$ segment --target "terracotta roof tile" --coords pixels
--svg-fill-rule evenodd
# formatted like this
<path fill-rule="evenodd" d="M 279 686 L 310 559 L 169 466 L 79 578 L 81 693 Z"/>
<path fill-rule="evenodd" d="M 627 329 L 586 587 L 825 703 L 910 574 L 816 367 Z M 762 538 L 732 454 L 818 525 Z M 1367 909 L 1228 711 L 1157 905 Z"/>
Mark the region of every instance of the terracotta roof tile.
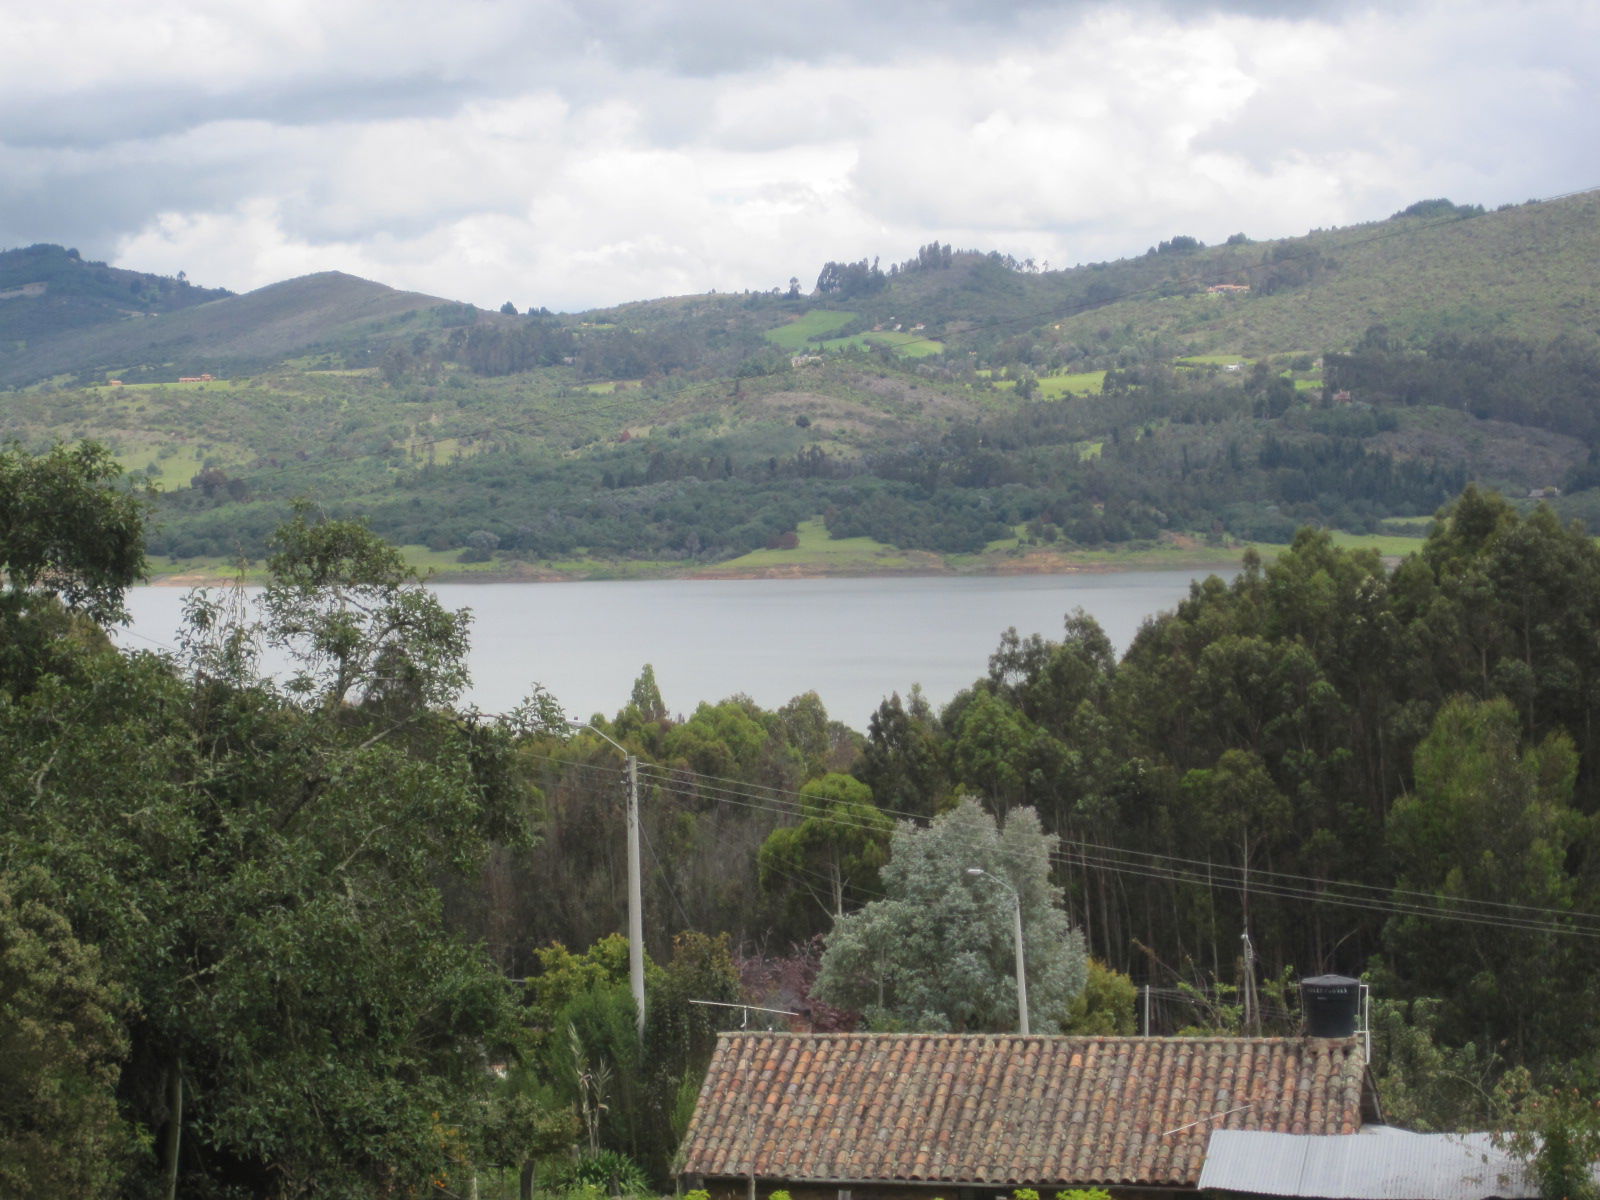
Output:
<path fill-rule="evenodd" d="M 683 1171 L 708 1176 L 756 1175 L 792 1181 L 862 1182 L 879 1180 L 982 1184 L 1193 1186 L 1197 1184 L 1207 1138 L 1217 1128 L 1317 1134 L 1349 1133 L 1360 1127 L 1364 1067 L 1359 1043 L 1352 1039 L 1102 1038 L 911 1034 L 723 1034 L 719 1041 L 683 1148 Z"/>

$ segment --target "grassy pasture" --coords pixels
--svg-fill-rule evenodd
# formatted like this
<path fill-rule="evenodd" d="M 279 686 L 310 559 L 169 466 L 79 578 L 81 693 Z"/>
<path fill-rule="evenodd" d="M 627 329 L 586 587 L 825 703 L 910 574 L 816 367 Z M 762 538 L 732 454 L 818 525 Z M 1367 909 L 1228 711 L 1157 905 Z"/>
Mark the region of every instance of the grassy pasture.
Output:
<path fill-rule="evenodd" d="M 1038 395 L 1046 399 L 1060 399 L 1070 395 L 1097 394 L 1102 389 L 1106 371 L 1098 371 L 1055 374 L 1040 377 Z"/>
<path fill-rule="evenodd" d="M 798 546 L 790 550 L 759 550 L 719 564 L 718 570 L 756 570 L 787 566 L 812 567 L 835 571 L 857 569 L 865 571 L 891 569 L 908 565 L 908 560 L 892 547 L 865 537 L 831 539 L 821 518 L 798 523 Z"/>
<path fill-rule="evenodd" d="M 876 331 L 845 338 L 830 339 L 817 344 L 821 349 L 834 351 L 855 348 L 864 349 L 874 345 L 889 347 L 900 356 L 908 358 L 922 358 L 942 354 L 944 347 L 942 343 L 913 333 L 889 331 Z"/>
<path fill-rule="evenodd" d="M 148 443 L 141 445 L 128 445 L 117 455 L 119 463 L 131 474 L 143 474 L 153 462 L 161 474 L 148 477 L 163 490 L 169 491 L 188 486 L 192 478 L 202 469 L 204 457 L 215 457 L 214 454 L 204 455 L 193 445 Z"/>
<path fill-rule="evenodd" d="M 1332 529 L 1330 536 L 1335 546 L 1347 550 L 1373 549 L 1385 557 L 1404 557 L 1420 550 L 1425 539 L 1391 534 L 1356 534 Z"/>
<path fill-rule="evenodd" d="M 791 322 L 765 332 L 764 336 L 767 341 L 785 350 L 798 351 L 813 346 L 816 341 L 857 319 L 857 313 L 840 310 L 813 309 Z"/>

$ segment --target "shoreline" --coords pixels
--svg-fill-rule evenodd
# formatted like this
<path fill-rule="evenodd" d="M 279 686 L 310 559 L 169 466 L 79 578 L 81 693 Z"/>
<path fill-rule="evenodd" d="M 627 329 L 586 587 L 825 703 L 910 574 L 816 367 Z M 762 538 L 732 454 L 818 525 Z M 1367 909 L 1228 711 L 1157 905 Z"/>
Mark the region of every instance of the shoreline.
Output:
<path fill-rule="evenodd" d="M 833 564 L 815 561 L 739 565 L 735 563 L 671 569 L 629 568 L 628 564 L 597 564 L 591 569 L 561 570 L 535 564 L 504 564 L 476 569 L 418 568 L 425 582 L 445 584 L 504 584 L 660 581 L 747 581 L 772 580 L 1030 576 L 1100 574 L 1157 570 L 1219 570 L 1239 568 L 1247 546 L 1209 552 L 1129 551 L 1125 557 L 1083 559 L 1069 554 L 1038 554 L 957 564 L 929 555 L 929 561 L 875 567 L 859 562 Z M 153 572 L 138 586 L 188 588 L 228 585 L 241 579 L 247 585 L 261 582 L 265 573 L 259 569 L 191 567 Z M 1280 547 L 1257 547 L 1268 558 Z"/>

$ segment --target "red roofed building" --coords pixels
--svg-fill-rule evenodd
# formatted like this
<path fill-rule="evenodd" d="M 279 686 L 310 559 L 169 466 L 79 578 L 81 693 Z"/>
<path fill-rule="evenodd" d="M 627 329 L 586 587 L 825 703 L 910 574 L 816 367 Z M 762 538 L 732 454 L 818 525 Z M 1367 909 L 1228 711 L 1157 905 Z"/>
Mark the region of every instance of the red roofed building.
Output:
<path fill-rule="evenodd" d="M 1358 1038 L 1168 1038 L 913 1034 L 732 1034 L 720 1036 L 681 1154 L 681 1170 L 690 1186 L 705 1186 L 718 1198 L 744 1195 L 753 1177 L 762 1193 L 786 1187 L 797 1200 L 857 1200 L 896 1197 L 959 1200 L 1025 1188 L 1105 1187 L 1122 1194 L 1197 1188 L 1209 1136 L 1218 1128 L 1306 1134 L 1349 1134 L 1381 1116 Z"/>

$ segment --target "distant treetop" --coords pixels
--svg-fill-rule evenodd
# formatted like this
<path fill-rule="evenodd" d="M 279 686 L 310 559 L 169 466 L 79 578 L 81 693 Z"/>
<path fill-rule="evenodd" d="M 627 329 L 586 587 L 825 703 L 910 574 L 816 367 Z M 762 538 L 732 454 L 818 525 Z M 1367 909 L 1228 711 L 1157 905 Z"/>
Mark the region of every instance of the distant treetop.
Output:
<path fill-rule="evenodd" d="M 1483 205 L 1458 205 L 1445 198 L 1431 198 L 1417 201 L 1394 214 L 1391 219 L 1403 217 L 1423 217 L 1427 218 L 1449 216 L 1465 217 L 1484 214 Z"/>

